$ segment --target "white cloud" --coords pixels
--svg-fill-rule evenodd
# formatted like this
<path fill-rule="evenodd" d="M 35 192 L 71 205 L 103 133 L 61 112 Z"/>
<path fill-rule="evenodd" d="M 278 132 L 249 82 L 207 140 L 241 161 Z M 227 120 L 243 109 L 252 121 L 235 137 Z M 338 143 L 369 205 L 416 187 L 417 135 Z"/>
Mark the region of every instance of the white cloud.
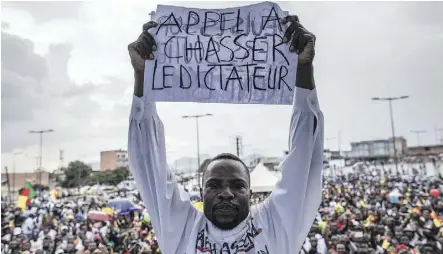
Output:
<path fill-rule="evenodd" d="M 11 149 L 23 149 L 29 154 L 28 159 L 23 158 L 18 165 L 20 169 L 29 170 L 36 165 L 33 157 L 38 155 L 38 137 L 27 133 L 30 129 L 53 128 L 57 131 L 44 137 L 44 167 L 51 168 L 58 166 L 58 148 L 64 148 L 66 159 L 98 160 L 100 150 L 126 147 L 128 117 L 132 88 L 132 72 L 127 53 L 127 44 L 137 38 L 155 5 L 148 1 L 134 2 L 92 1 L 88 2 L 3 3 L 2 13 L 3 19 L 2 30 L 20 42 L 26 55 L 7 55 L 16 47 L 2 41 L 2 166 L 12 164 Z M 421 137 L 422 143 L 435 141 L 433 130 L 435 124 L 443 128 L 443 103 L 441 99 L 443 92 L 443 73 L 439 70 L 443 64 L 443 20 L 437 10 L 442 9 L 442 3 L 326 2 L 282 2 L 282 7 L 298 15 L 305 26 L 316 34 L 318 39 L 315 66 L 315 76 L 326 121 L 326 137 L 336 137 L 341 129 L 343 144 L 363 139 L 384 138 L 390 135 L 388 105 L 369 101 L 372 96 L 411 95 L 409 100 L 395 103 L 394 108 L 397 132 L 415 141 L 411 129 L 425 129 L 429 132 Z M 178 103 L 160 103 L 159 110 L 166 129 L 168 147 L 173 158 L 195 155 L 195 122 L 180 117 L 188 114 L 211 113 L 215 116 L 200 121 L 201 153 L 213 154 L 227 150 L 234 152 L 234 137 L 240 133 L 243 137 L 245 155 L 257 151 L 270 155 L 279 155 L 286 147 L 290 108 L 281 106 L 229 105 Z M 203 8 L 226 8 L 226 2 L 181 2 L 173 4 Z M 242 2 L 230 2 L 229 6 L 251 4 Z M 337 147 L 331 141 L 328 146 Z"/>

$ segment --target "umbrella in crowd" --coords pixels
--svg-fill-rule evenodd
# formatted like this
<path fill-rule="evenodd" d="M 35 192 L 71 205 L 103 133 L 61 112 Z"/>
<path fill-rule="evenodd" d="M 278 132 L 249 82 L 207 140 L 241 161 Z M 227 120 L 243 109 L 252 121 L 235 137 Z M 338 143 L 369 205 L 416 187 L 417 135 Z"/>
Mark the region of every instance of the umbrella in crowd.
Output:
<path fill-rule="evenodd" d="M 139 212 L 143 210 L 143 208 L 139 206 L 134 204 L 131 200 L 127 199 L 123 199 L 119 198 L 120 199 L 113 199 L 108 202 L 108 206 L 112 208 L 118 212 L 120 214 L 127 214 L 131 212 Z"/>

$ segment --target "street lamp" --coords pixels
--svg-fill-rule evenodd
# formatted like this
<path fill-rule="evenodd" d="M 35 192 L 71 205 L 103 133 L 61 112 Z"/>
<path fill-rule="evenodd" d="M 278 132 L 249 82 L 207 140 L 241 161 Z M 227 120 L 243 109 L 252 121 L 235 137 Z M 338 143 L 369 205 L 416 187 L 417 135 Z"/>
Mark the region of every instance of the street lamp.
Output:
<path fill-rule="evenodd" d="M 43 138 L 43 134 L 45 133 L 54 132 L 54 130 L 52 129 L 49 129 L 45 130 L 32 130 L 28 132 L 34 134 L 39 134 L 40 136 L 40 150 L 39 163 L 39 167 L 37 176 L 38 180 L 38 183 L 41 184 L 41 180 L 42 162 L 42 156 Z"/>
<path fill-rule="evenodd" d="M 396 144 L 395 129 L 394 122 L 392 105 L 392 101 L 398 100 L 405 99 L 409 98 L 409 96 L 402 96 L 398 97 L 373 97 L 372 100 L 377 101 L 387 101 L 389 102 L 390 114 L 391 125 L 392 135 L 392 139 L 394 151 L 394 156 L 396 171 L 398 174 L 398 162 Z"/>
<path fill-rule="evenodd" d="M 418 130 L 413 130 L 410 132 L 416 134 L 417 138 L 417 146 L 420 146 L 420 135 L 424 133 L 425 133 L 427 132 L 423 130 L 417 131 Z"/>
<path fill-rule="evenodd" d="M 186 115 L 181 117 L 184 118 L 195 118 L 196 120 L 196 127 L 197 145 L 197 154 L 198 170 L 197 168 L 198 184 L 201 189 L 201 185 L 200 170 L 199 172 L 200 166 L 200 160 L 199 141 L 199 118 L 211 116 L 213 116 L 214 115 L 207 113 L 209 114 L 197 115 Z"/>

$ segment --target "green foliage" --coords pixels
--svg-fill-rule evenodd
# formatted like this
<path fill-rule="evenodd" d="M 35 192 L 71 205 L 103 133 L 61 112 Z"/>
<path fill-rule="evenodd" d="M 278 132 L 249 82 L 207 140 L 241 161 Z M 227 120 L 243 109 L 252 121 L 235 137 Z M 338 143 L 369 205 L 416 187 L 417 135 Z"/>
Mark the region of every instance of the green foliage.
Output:
<path fill-rule="evenodd" d="M 127 178 L 129 175 L 129 171 L 127 167 L 120 167 L 116 169 L 111 171 L 105 171 L 95 172 L 91 180 L 92 182 L 96 183 L 112 185 L 116 185 Z"/>
<path fill-rule="evenodd" d="M 80 161 L 71 161 L 68 166 L 64 171 L 65 175 L 65 179 L 62 183 L 62 187 L 68 188 L 72 188 L 82 186 L 84 185 L 86 180 L 90 177 L 92 172 L 92 168 L 86 164 Z"/>
<path fill-rule="evenodd" d="M 93 172 L 91 167 L 80 161 L 74 161 L 69 163 L 68 167 L 63 170 L 65 174 L 65 179 L 62 183 L 62 187 L 68 188 L 79 187 L 87 185 L 101 184 L 112 185 L 116 185 L 127 178 L 129 175 L 129 171 L 127 167 L 120 167 L 114 170 L 95 172 Z"/>

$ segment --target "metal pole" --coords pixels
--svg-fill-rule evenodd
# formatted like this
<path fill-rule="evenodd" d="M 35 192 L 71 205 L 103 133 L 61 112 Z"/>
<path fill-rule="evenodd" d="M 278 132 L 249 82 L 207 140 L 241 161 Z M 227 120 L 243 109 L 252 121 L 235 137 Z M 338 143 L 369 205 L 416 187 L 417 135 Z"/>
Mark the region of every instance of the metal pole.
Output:
<path fill-rule="evenodd" d="M 395 163 L 396 173 L 398 173 L 398 161 L 397 154 L 396 143 L 395 130 L 393 114 L 392 103 L 392 99 L 389 99 L 390 117 L 391 122 L 392 136 L 394 152 L 394 159 Z"/>
<path fill-rule="evenodd" d="M 440 135 L 440 143 L 443 144 L 443 128 L 438 128 L 437 130 Z"/>
<path fill-rule="evenodd" d="M 12 188 L 14 192 L 15 190 L 15 173 L 16 175 L 15 168 L 15 154 L 13 154 L 13 161 L 12 176 Z M 8 180 L 9 182 L 9 178 L 8 176 Z"/>
<path fill-rule="evenodd" d="M 39 184 L 41 184 L 41 180 L 42 164 L 42 154 L 43 138 L 43 134 L 46 133 L 50 132 L 54 132 L 54 130 L 50 129 L 46 130 L 42 130 L 34 131 L 30 131 L 30 133 L 36 133 L 40 134 L 40 153 L 38 166 L 37 173 L 37 180 Z"/>
<path fill-rule="evenodd" d="M 197 161 L 198 165 L 197 169 L 198 179 L 198 184 L 201 189 L 201 182 L 200 165 L 200 156 L 199 139 L 199 120 L 198 122 L 199 116 L 198 116 L 194 118 L 196 119 L 196 124 L 197 146 Z"/>
<path fill-rule="evenodd" d="M 341 131 L 339 131 L 338 134 L 338 148 L 339 156 L 341 159 Z"/>
<path fill-rule="evenodd" d="M 42 164 L 42 154 L 43 138 L 43 132 L 40 132 L 40 157 L 39 162 L 38 179 L 38 183 L 41 184 L 41 180 Z"/>
<path fill-rule="evenodd" d="M 197 160 L 198 166 L 197 172 L 198 182 L 198 186 L 201 188 L 200 169 L 200 163 L 199 138 L 199 125 L 198 118 L 202 117 L 211 116 L 213 115 L 211 114 L 205 114 L 203 115 L 190 115 L 182 116 L 182 118 L 194 118 L 196 119 L 196 123 L 197 141 Z"/>
<path fill-rule="evenodd" d="M 9 168 L 5 167 L 6 178 L 7 182 L 8 190 L 9 201 L 12 201 L 11 192 L 10 184 L 10 180 L 9 176 L 8 169 Z"/>
<path fill-rule="evenodd" d="M 423 130 L 419 131 L 415 130 L 417 131 L 411 131 L 411 132 L 416 134 L 417 142 L 417 146 L 420 146 L 420 135 L 424 133 L 425 133 L 427 132 Z"/>
<path fill-rule="evenodd" d="M 394 156 L 396 171 L 398 174 L 398 158 L 396 144 L 395 129 L 393 113 L 392 102 L 393 100 L 397 100 L 406 99 L 410 97 L 408 96 L 402 96 L 400 97 L 387 97 L 383 98 L 377 97 L 373 97 L 372 100 L 381 101 L 387 101 L 389 102 L 390 114 L 391 125 L 392 133 L 392 139 L 394 151 Z"/>

